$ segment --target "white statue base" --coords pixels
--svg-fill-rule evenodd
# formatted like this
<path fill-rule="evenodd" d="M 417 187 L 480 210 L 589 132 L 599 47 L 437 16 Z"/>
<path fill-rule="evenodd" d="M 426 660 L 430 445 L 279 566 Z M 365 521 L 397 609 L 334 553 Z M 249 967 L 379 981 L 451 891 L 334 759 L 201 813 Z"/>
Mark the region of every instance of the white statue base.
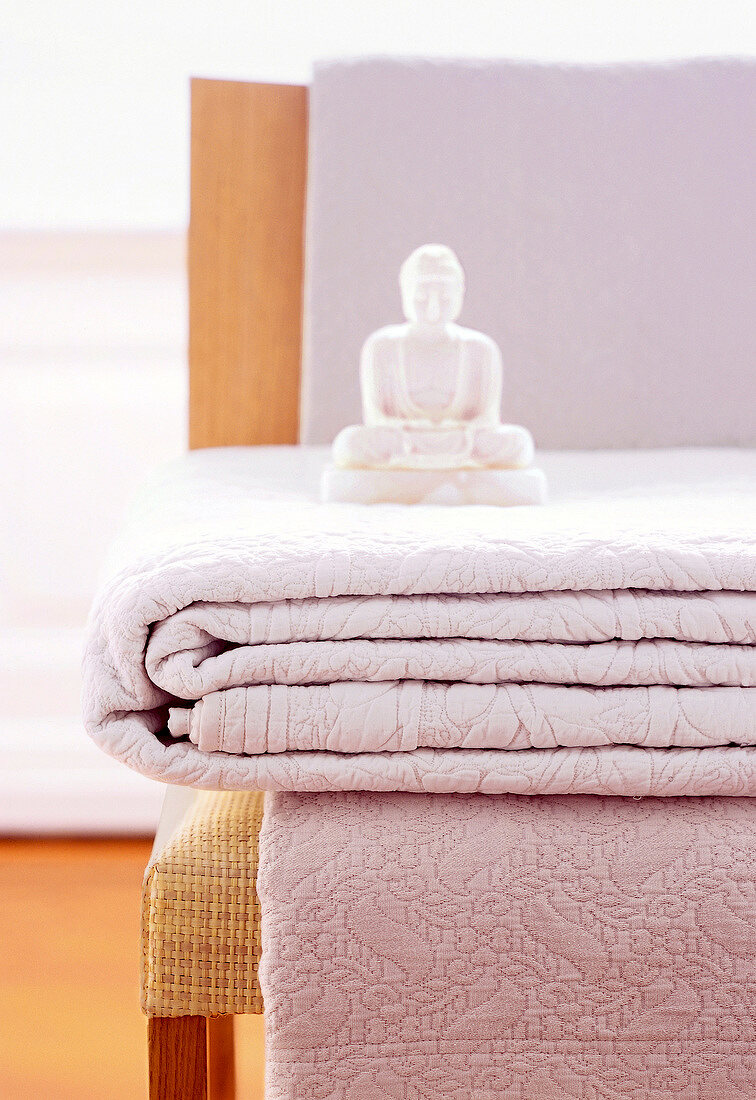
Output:
<path fill-rule="evenodd" d="M 547 491 L 546 477 L 540 469 L 533 467 L 522 469 L 368 469 L 346 468 L 329 465 L 322 473 L 321 494 L 323 501 L 364 504 L 387 503 L 442 505 L 484 505 L 503 506 L 536 505 L 545 503 Z"/>

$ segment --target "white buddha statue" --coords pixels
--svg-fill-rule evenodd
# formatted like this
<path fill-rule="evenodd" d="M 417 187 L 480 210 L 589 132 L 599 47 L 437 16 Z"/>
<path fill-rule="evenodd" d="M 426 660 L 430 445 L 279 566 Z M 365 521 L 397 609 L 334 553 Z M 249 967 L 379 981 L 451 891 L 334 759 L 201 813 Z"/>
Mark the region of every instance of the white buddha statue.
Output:
<path fill-rule="evenodd" d="M 501 423 L 502 364 L 498 346 L 487 335 L 455 324 L 464 299 L 464 273 L 454 251 L 443 245 L 426 245 L 414 251 L 401 267 L 400 286 L 406 323 L 383 327 L 369 336 L 362 349 L 360 370 L 364 424 L 344 428 L 333 443 L 333 466 L 326 471 L 323 488 L 326 499 L 371 502 L 487 503 L 504 504 L 537 503 L 544 499 L 545 481 L 541 472 L 529 468 L 534 452 L 532 436 L 524 427 Z"/>

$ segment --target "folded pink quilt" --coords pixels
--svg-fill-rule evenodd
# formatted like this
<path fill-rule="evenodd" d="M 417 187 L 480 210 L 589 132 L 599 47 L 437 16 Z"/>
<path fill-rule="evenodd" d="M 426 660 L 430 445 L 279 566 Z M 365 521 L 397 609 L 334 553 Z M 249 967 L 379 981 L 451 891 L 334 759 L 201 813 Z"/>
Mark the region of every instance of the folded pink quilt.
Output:
<path fill-rule="evenodd" d="M 167 781 L 225 789 L 481 791 L 488 793 L 756 794 L 756 454 L 719 450 L 544 455 L 552 502 L 542 509 L 360 507 L 317 503 L 317 476 L 325 454 L 309 447 L 197 452 L 164 471 L 142 497 L 114 549 L 92 616 L 85 668 L 85 712 L 89 731 L 104 748 L 139 770 Z"/>
<path fill-rule="evenodd" d="M 260 846 L 259 892 L 264 947 L 260 974 L 266 1009 L 266 1100 L 560 1100 L 744 1100 L 756 1096 L 756 817 L 751 799 L 632 799 L 589 797 L 446 796 L 278 793 L 268 794 Z"/>

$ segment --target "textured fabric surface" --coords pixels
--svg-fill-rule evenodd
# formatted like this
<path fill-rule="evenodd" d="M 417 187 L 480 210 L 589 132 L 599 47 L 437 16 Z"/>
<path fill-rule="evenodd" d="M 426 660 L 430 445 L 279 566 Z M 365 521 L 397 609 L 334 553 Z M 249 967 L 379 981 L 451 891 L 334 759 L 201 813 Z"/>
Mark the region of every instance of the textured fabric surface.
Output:
<path fill-rule="evenodd" d="M 360 507 L 318 504 L 312 489 L 322 455 L 305 449 L 201 452 L 167 469 L 142 499 L 114 555 L 92 618 L 86 666 L 85 703 L 89 729 L 103 746 L 138 769 L 167 780 L 221 788 L 479 790 L 489 793 L 756 794 L 756 647 L 756 453 L 712 451 L 542 456 L 552 487 L 552 504 L 542 509 Z"/>
<path fill-rule="evenodd" d="M 260 978 L 267 1012 L 266 1100 L 438 1100 L 747 1100 L 756 1096 L 756 816 L 751 799 L 659 799 L 569 798 L 274 793 L 266 796 L 258 881 L 263 945 Z"/>
<path fill-rule="evenodd" d="M 260 916 L 256 890 L 258 839 L 263 812 L 263 795 L 258 792 L 208 793 L 199 794 L 185 818 L 147 868 L 142 895 L 142 954 L 141 999 L 144 1012 L 154 1016 L 208 1015 L 262 1013 L 263 1007 L 258 978 L 260 951 Z"/>
<path fill-rule="evenodd" d="M 372 330 L 401 319 L 397 271 L 411 250 L 424 242 L 444 242 L 456 251 L 466 272 L 467 292 L 461 322 L 490 334 L 501 347 L 505 372 L 503 420 L 526 425 L 541 448 L 640 447 L 692 444 L 756 444 L 751 391 L 756 350 L 756 223 L 752 215 L 756 149 L 756 64 L 750 59 L 706 60 L 660 65 L 572 66 L 506 62 L 377 59 L 328 63 L 317 68 L 311 89 L 307 227 L 306 325 L 301 428 L 305 443 L 328 443 L 343 426 L 361 421 L 358 372 L 360 346 Z"/>

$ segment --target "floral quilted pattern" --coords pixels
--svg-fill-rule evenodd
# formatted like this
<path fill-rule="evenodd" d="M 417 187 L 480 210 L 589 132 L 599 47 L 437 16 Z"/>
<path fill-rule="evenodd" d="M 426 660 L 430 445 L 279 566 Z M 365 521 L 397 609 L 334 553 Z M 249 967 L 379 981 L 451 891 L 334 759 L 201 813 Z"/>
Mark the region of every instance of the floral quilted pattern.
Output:
<path fill-rule="evenodd" d="M 756 809 L 749 799 L 518 798 L 514 797 L 280 793 L 267 796 L 258 884 L 262 915 L 263 957 L 260 971 L 267 1018 L 267 1095 L 270 1100 L 361 1100 L 380 1097 L 395 1100 L 564 1100 L 747 1100 L 756 1094 Z"/>
<path fill-rule="evenodd" d="M 143 495 L 116 545 L 93 613 L 85 669 L 85 712 L 88 729 L 100 744 L 132 767 L 166 781 L 220 789 L 470 791 L 493 793 L 717 794 L 756 795 L 756 544 L 756 456 L 751 452 L 707 451 L 543 456 L 554 499 L 543 509 L 361 507 L 318 503 L 315 486 L 323 456 L 305 448 L 270 448 L 197 453 L 166 469 Z"/>

